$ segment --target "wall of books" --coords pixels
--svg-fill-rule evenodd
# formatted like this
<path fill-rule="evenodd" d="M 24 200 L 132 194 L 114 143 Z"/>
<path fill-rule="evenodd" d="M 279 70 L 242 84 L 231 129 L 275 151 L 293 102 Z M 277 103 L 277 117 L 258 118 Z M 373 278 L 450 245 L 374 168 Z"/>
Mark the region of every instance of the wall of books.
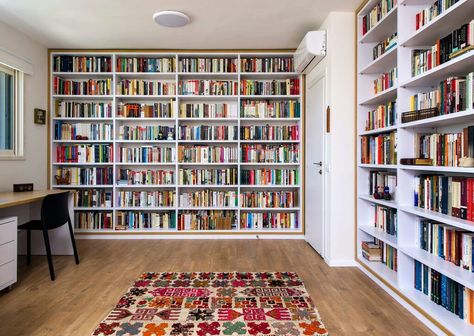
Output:
<path fill-rule="evenodd" d="M 358 153 L 357 176 L 358 189 L 357 202 L 357 250 L 359 263 L 374 275 L 396 290 L 399 295 L 423 310 L 439 333 L 462 335 L 474 335 L 474 109 L 474 0 L 369 0 L 358 14 L 358 79 Z"/>
<path fill-rule="evenodd" d="M 75 231 L 86 233 L 200 232 L 229 233 L 303 233 L 301 212 L 302 150 L 303 131 L 302 118 L 302 78 L 294 69 L 292 53 L 199 53 L 81 52 L 66 53 L 53 51 L 50 56 L 51 68 L 51 187 L 74 190 Z"/>

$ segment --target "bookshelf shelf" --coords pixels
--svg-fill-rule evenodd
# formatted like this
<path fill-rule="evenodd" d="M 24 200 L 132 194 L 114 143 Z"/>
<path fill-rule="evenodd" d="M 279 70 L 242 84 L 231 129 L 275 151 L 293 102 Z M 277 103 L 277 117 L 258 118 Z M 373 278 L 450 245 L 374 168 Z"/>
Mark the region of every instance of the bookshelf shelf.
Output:
<path fill-rule="evenodd" d="M 270 184 L 262 185 L 247 185 L 241 184 L 240 187 L 242 189 L 290 189 L 299 188 L 299 186 L 297 185 L 268 185 Z"/>
<path fill-rule="evenodd" d="M 392 100 L 396 98 L 397 92 L 397 85 L 394 86 L 375 95 L 371 97 L 360 102 L 359 105 L 375 105 L 388 101 Z"/>
<path fill-rule="evenodd" d="M 438 188 L 437 197 L 444 192 L 444 186 L 429 183 L 437 179 L 431 176 L 459 177 L 449 187 L 449 198 L 453 195 L 454 183 L 459 183 L 455 196 L 461 199 L 459 205 L 447 204 L 455 208 L 467 207 L 467 198 L 460 197 L 462 189 L 467 194 L 468 178 L 474 178 L 474 167 L 455 167 L 408 165 L 397 164 L 389 165 L 359 164 L 367 150 L 364 145 L 372 140 L 373 150 L 384 157 L 392 156 L 396 152 L 397 163 L 402 158 L 415 158 L 419 149 L 415 146 L 418 134 L 460 134 L 466 127 L 474 126 L 474 112 L 467 89 L 463 92 L 462 80 L 468 83 L 468 74 L 474 70 L 474 50 L 470 50 L 417 76 L 412 76 L 412 69 L 418 61 L 414 55 L 414 50 L 429 49 L 437 42 L 473 19 L 474 0 L 461 0 L 445 9 L 427 24 L 416 30 L 417 14 L 434 6 L 435 1 L 425 0 L 401 0 L 395 8 L 371 30 L 361 38 L 364 17 L 382 0 L 369 0 L 357 15 L 358 25 L 357 62 L 359 71 L 357 77 L 357 143 L 362 145 L 357 146 L 357 201 L 356 238 L 358 262 L 392 287 L 393 292 L 424 315 L 445 334 L 462 335 L 474 334 L 474 326 L 431 300 L 443 295 L 449 300 L 450 293 L 437 294 L 433 283 L 438 284 L 437 272 L 468 289 L 474 289 L 474 274 L 420 248 L 420 240 L 424 239 L 420 230 L 431 228 L 431 224 L 441 224 L 447 228 L 444 236 L 457 229 L 470 234 L 474 234 L 474 222 L 414 206 L 415 184 L 418 178 L 431 188 Z M 445 102 L 450 91 L 444 88 L 449 85 L 455 85 L 457 95 L 468 98 L 462 102 L 456 101 L 456 109 L 466 109 L 462 111 L 401 124 L 402 114 L 409 111 L 415 101 L 422 106 L 427 104 L 429 94 Z M 391 253 L 396 256 L 398 272 L 394 272 L 380 262 L 368 262 L 362 255 L 362 241 L 368 241 L 373 237 L 395 248 Z M 373 96 L 373 79 L 395 67 L 397 71 L 396 86 Z M 383 187 L 389 185 L 387 175 L 393 180 L 396 176 L 396 196 L 390 201 L 375 199 L 371 196 L 375 184 Z M 381 213 L 396 216 L 397 238 L 372 225 Z M 388 102 L 396 110 L 396 125 L 374 130 L 365 131 L 369 115 L 373 124 L 381 121 L 388 125 L 386 112 Z M 415 288 L 415 280 L 420 276 L 418 262 L 433 270 L 428 273 L 429 295 L 425 295 Z M 397 32 L 398 45 L 375 60 L 372 60 L 374 49 Z M 377 135 L 396 132 L 396 136 L 360 140 L 365 136 Z M 438 50 L 439 54 L 454 52 L 440 42 Z M 454 84 L 448 83 L 441 89 L 440 83 L 451 77 Z M 470 140 L 457 148 L 469 149 Z M 422 199 L 430 196 L 418 193 Z M 439 6 L 447 6 L 450 2 L 444 2 Z"/>
<path fill-rule="evenodd" d="M 410 47 L 414 46 L 427 45 L 427 41 L 432 44 L 439 38 L 449 33 L 458 27 L 461 23 L 466 22 L 472 19 L 472 15 L 474 8 L 474 3 L 469 0 L 461 0 L 446 10 L 430 22 L 414 32 L 399 44 L 405 47 Z M 405 5 L 410 5 L 412 1 L 408 0 L 403 3 Z"/>
<path fill-rule="evenodd" d="M 400 86 L 404 88 L 421 87 L 425 87 L 433 85 L 449 76 L 458 75 L 463 75 L 471 71 L 474 67 L 474 50 L 465 53 L 424 73 L 414 77 L 408 80 Z"/>
<path fill-rule="evenodd" d="M 112 174 L 112 185 L 51 185 L 52 188 L 66 188 L 78 193 L 94 192 L 98 196 L 110 199 L 116 206 L 104 208 L 95 207 L 73 208 L 74 212 L 81 213 L 82 219 L 76 231 L 93 236 L 96 232 L 110 236 L 171 233 L 178 235 L 188 233 L 242 234 L 249 233 L 304 234 L 302 207 L 298 203 L 292 208 L 274 208 L 268 209 L 236 207 L 185 207 L 177 202 L 184 193 L 197 195 L 207 189 L 220 196 L 229 197 L 226 193 L 232 191 L 240 197 L 241 191 L 281 190 L 298 193 L 298 200 L 302 200 L 301 182 L 295 185 L 200 185 L 181 185 L 178 181 L 189 181 L 178 174 L 232 174 L 232 184 L 242 180 L 241 171 L 256 169 L 292 169 L 302 176 L 302 163 L 253 163 L 241 162 L 241 144 L 271 144 L 276 147 L 302 146 L 302 140 L 240 140 L 240 125 L 267 125 L 299 127 L 300 134 L 303 134 L 302 108 L 298 105 L 282 114 L 290 118 L 246 118 L 242 107 L 245 100 L 258 101 L 263 104 L 290 101 L 302 104 L 304 94 L 282 95 L 241 95 L 241 79 L 256 80 L 303 80 L 301 74 L 292 71 L 282 72 L 242 72 L 240 66 L 241 59 L 249 57 L 266 58 L 293 58 L 293 52 L 251 52 L 247 53 L 205 52 L 165 52 L 137 51 L 85 52 L 51 51 L 50 61 L 61 61 L 57 56 L 106 56 L 111 58 L 112 71 L 105 73 L 50 72 L 50 110 L 56 113 L 51 113 L 49 133 L 54 135 L 55 126 L 61 123 L 97 124 L 93 132 L 104 124 L 112 125 L 112 135 L 110 140 L 50 140 L 50 181 L 55 181 L 55 175 L 77 166 L 89 174 Z M 61 163 L 62 159 L 56 158 L 59 145 L 104 144 L 102 147 L 87 148 L 87 150 L 113 150 L 113 161 L 101 163 Z M 54 85 L 61 85 L 53 80 L 55 76 L 73 80 L 106 79 L 111 81 L 110 95 L 53 95 Z M 240 214 L 251 212 L 291 213 L 292 224 L 297 224 L 297 229 L 250 229 L 240 228 Z M 224 217 L 232 212 L 233 230 L 178 230 L 178 216 L 189 212 Z M 175 193 L 175 207 L 121 207 L 116 204 L 135 204 L 133 203 L 118 203 L 118 196 L 120 192 L 143 193 L 169 190 Z M 230 140 L 192 140 L 180 139 L 180 127 L 196 127 L 200 125 L 237 127 L 237 138 Z M 119 94 L 118 84 L 123 80 L 151 81 L 173 83 L 175 90 L 150 91 L 170 93 L 165 95 L 149 95 Z M 237 66 L 237 72 L 196 72 L 192 61 L 187 65 L 179 62 L 187 57 L 194 58 L 234 58 Z M 237 90 L 219 91 L 211 84 L 209 93 L 235 93 L 228 95 L 180 94 L 180 81 L 233 81 Z M 201 158 L 196 155 L 196 161 L 206 161 L 204 146 L 209 145 L 208 154 L 212 160 L 220 160 L 210 154 L 219 146 L 231 148 L 234 162 L 178 162 L 191 157 L 181 156 L 181 144 L 188 150 L 197 145 L 201 146 Z M 167 72 L 151 72 L 123 71 L 140 69 L 140 60 L 129 60 L 133 66 L 126 66 L 120 61 L 121 57 L 134 58 L 155 58 L 165 68 L 172 70 Z M 165 140 L 138 140 L 142 138 L 155 139 L 144 135 L 147 126 L 174 127 L 175 140 L 167 140 L 167 132 L 164 136 Z M 108 107 L 97 105 L 94 115 L 111 118 L 66 118 L 58 116 L 76 115 L 80 105 L 89 103 L 107 103 Z M 192 104 L 203 104 L 216 118 L 186 118 L 190 108 L 198 115 L 203 115 L 201 106 L 188 106 Z M 122 223 L 140 219 L 151 229 L 123 229 Z M 126 140 L 121 126 L 130 126 L 130 132 L 142 126 L 145 131 L 137 131 L 136 140 Z M 173 229 L 161 229 L 149 221 L 166 220 Z M 156 160 L 167 160 L 172 162 L 121 162 L 122 159 L 146 161 L 152 157 Z M 127 181 L 146 181 L 154 184 L 120 184 Z M 126 115 L 137 116 L 152 115 L 157 117 L 125 117 Z M 219 179 L 211 177 L 212 183 L 222 183 Z M 162 58 L 174 59 L 177 63 L 162 60 Z M 71 104 L 57 104 L 64 101 Z M 97 229 L 111 226 L 111 229 Z M 96 161 L 109 161 L 101 158 Z"/>
<path fill-rule="evenodd" d="M 437 256 L 417 247 L 410 247 L 400 246 L 399 250 L 412 258 L 417 260 L 454 280 L 459 283 L 469 288 L 474 289 L 474 273 L 468 270 L 466 270 L 456 265 Z"/>
<path fill-rule="evenodd" d="M 99 185 L 96 184 L 92 185 L 53 185 L 50 187 L 54 188 L 77 189 L 87 189 L 104 188 L 108 188 L 112 189 L 113 187 L 113 185 Z"/>
<path fill-rule="evenodd" d="M 405 128 L 428 127 L 438 127 L 443 126 L 441 127 L 459 124 L 464 124 L 472 121 L 474 117 L 474 109 L 469 109 L 469 110 L 453 113 L 436 117 L 405 123 L 400 125 L 400 128 Z"/>
<path fill-rule="evenodd" d="M 393 247 L 398 248 L 397 241 L 397 237 L 395 236 L 390 235 L 379 229 L 375 227 L 371 226 L 366 226 L 362 225 L 358 228 L 362 231 L 392 246 Z"/>
<path fill-rule="evenodd" d="M 359 43 L 363 44 L 364 43 L 374 42 L 378 42 L 384 38 L 392 32 L 396 30 L 397 22 L 397 12 L 398 6 L 396 5 L 374 26 L 363 36 L 359 39 Z"/>
<path fill-rule="evenodd" d="M 388 71 L 393 68 L 396 64 L 397 56 L 397 46 L 394 46 L 388 51 L 371 62 L 366 66 L 359 72 L 360 75 L 371 74 L 377 74 L 384 73 Z"/>

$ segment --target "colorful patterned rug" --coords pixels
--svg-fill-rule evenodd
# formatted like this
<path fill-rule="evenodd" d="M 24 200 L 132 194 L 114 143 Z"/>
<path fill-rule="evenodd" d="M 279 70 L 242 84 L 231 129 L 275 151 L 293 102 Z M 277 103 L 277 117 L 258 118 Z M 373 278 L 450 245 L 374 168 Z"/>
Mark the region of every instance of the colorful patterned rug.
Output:
<path fill-rule="evenodd" d="M 178 336 L 235 335 L 272 335 L 277 336 L 316 335 L 328 335 L 318 313 L 301 280 L 295 272 L 236 272 L 156 273 L 150 272 L 141 275 L 109 314 L 91 335 L 98 336 L 106 335 L 127 336 L 138 335 L 151 336 L 174 335 Z"/>

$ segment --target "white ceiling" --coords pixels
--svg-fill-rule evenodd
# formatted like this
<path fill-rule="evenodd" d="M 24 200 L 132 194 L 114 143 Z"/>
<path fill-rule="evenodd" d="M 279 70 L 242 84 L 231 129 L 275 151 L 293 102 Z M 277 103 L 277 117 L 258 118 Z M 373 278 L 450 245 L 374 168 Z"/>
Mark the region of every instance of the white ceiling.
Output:
<path fill-rule="evenodd" d="M 306 31 L 317 29 L 330 11 L 354 11 L 362 0 L 0 0 L 0 20 L 14 27 L 50 48 L 138 48 L 177 49 L 253 49 L 292 48 L 296 47 Z M 191 16 L 191 22 L 188 26 L 180 28 L 169 28 L 156 25 L 152 19 L 153 13 L 160 10 L 180 10 Z"/>

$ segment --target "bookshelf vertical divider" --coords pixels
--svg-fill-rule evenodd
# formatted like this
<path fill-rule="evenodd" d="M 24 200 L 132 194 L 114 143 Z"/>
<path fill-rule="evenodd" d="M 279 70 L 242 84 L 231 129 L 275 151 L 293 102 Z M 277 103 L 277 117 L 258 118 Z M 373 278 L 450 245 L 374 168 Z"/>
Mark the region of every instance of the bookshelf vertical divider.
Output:
<path fill-rule="evenodd" d="M 105 206 L 98 197 L 90 206 L 74 206 L 76 233 L 87 235 L 106 234 L 120 237 L 119 233 L 136 234 L 180 234 L 184 233 L 203 234 L 301 234 L 305 231 L 301 203 L 301 188 L 303 157 L 300 152 L 298 163 L 287 164 L 255 162 L 248 165 L 242 164 L 242 148 L 243 143 L 256 144 L 275 144 L 285 148 L 295 142 L 301 146 L 302 125 L 301 118 L 303 92 L 279 96 L 257 95 L 246 97 L 241 90 L 241 79 L 273 80 L 298 79 L 301 85 L 302 76 L 291 71 L 245 73 L 241 66 L 241 59 L 245 57 L 266 58 L 293 58 L 293 51 L 243 51 L 142 51 L 50 50 L 50 111 L 51 121 L 49 142 L 51 151 L 49 172 L 52 188 L 67 188 L 76 192 L 81 190 L 95 196 L 102 195 L 107 199 L 111 193 L 111 206 Z M 235 168 L 237 185 L 208 186 L 211 191 L 236 191 L 238 207 L 225 207 L 220 206 L 200 207 L 181 206 L 179 196 L 184 192 L 189 193 L 207 189 L 206 185 L 181 185 L 178 172 L 183 168 L 217 170 L 225 168 Z M 108 161 L 59 161 L 57 151 L 58 145 L 69 145 L 77 150 L 82 145 L 107 145 L 106 141 L 89 138 L 85 140 L 76 137 L 58 141 L 55 133 L 56 127 L 71 126 L 79 134 L 75 127 L 78 122 L 92 129 L 92 124 L 110 124 L 113 129 L 109 144 L 113 150 L 113 157 Z M 295 101 L 298 105 L 298 114 L 281 120 L 265 118 L 255 118 L 255 123 L 242 123 L 242 106 L 244 99 L 275 102 Z M 226 163 L 208 163 L 178 162 L 178 145 L 194 145 L 227 146 L 236 148 L 237 161 Z M 234 215 L 231 229 L 185 229 L 177 227 L 181 213 L 194 213 L 229 210 Z M 295 169 L 298 173 L 298 180 L 290 185 L 251 185 L 241 188 L 242 172 L 247 167 L 251 169 Z M 300 137 L 297 141 L 287 141 L 283 137 L 281 142 L 268 140 L 242 141 L 239 131 L 243 125 L 254 126 L 254 124 L 262 126 L 269 125 L 287 126 L 298 125 Z M 297 194 L 293 207 L 242 208 L 241 204 L 243 191 L 283 192 L 289 190 Z M 120 192 L 145 191 L 161 192 L 165 190 L 174 190 L 174 202 L 172 207 L 122 206 L 118 203 Z M 181 125 L 209 125 L 237 127 L 237 138 L 233 140 L 183 140 L 178 133 Z M 232 95 L 183 95 L 179 89 L 180 80 L 212 80 L 235 81 L 237 92 Z M 119 149 L 129 147 L 141 148 L 146 146 L 173 148 L 177 157 L 173 163 L 144 163 L 141 158 L 123 163 Z M 70 184 L 58 185 L 55 178 L 58 174 L 64 176 L 66 170 L 87 174 L 82 168 L 103 168 L 112 167 L 112 182 L 107 185 L 92 184 L 76 185 Z M 119 176 L 123 169 L 142 170 L 160 170 L 164 168 L 174 171 L 173 184 L 163 186 L 123 183 Z M 81 82 L 111 78 L 110 92 L 106 95 L 73 95 L 56 92 L 56 78 Z M 57 104 L 66 102 L 77 103 L 102 102 L 111 104 L 111 117 L 94 119 L 97 115 L 86 117 L 58 117 Z M 185 103 L 228 104 L 229 112 L 233 104 L 235 113 L 230 120 L 208 118 L 181 118 L 180 107 Z M 175 86 L 174 93 L 162 96 L 130 95 L 118 91 L 118 84 L 124 80 L 136 80 L 168 82 Z M 236 59 L 236 69 L 232 72 L 192 72 L 180 70 L 180 60 L 184 58 L 201 58 L 212 59 L 219 58 Z M 174 126 L 174 140 L 157 141 L 163 138 L 144 141 L 141 137 L 125 140 L 119 136 L 120 126 Z M 173 114 L 168 118 L 128 118 L 118 114 L 119 108 L 128 103 L 153 105 L 167 102 L 172 105 Z M 279 214 L 295 213 L 296 227 L 291 227 L 279 217 L 276 227 L 242 227 L 241 222 L 243 212 L 253 212 Z M 124 58 L 174 59 L 175 65 L 173 70 L 149 72 L 118 68 L 118 61 Z M 149 213 L 150 219 L 153 213 L 174 213 L 168 227 L 119 226 L 118 217 L 123 213 L 127 216 L 127 224 L 132 220 L 128 217 L 134 214 L 143 220 L 137 213 Z M 75 57 L 90 58 L 90 62 L 74 66 L 96 66 L 92 57 L 110 57 L 110 70 L 99 69 L 58 71 L 53 63 L 60 57 Z M 86 228 L 76 218 L 76 213 L 94 216 L 99 213 L 110 214 L 111 224 L 105 228 L 104 220 L 86 220 Z"/>
<path fill-rule="evenodd" d="M 417 177 L 423 174 L 427 175 L 460 176 L 467 180 L 474 177 L 474 168 L 460 167 L 455 164 L 448 166 L 426 165 L 401 165 L 400 158 L 417 158 L 419 154 L 415 148 L 418 134 L 457 133 L 474 124 L 474 112 L 471 98 L 464 110 L 446 112 L 434 117 L 402 123 L 402 113 L 412 111 L 412 96 L 432 91 L 439 87 L 439 83 L 452 76 L 467 78 L 474 68 L 474 51 L 468 49 L 461 56 L 457 56 L 420 74 L 413 75 L 412 70 L 416 63 L 411 60 L 416 49 L 428 50 L 440 39 L 474 19 L 474 0 L 458 0 L 445 9 L 436 17 L 417 29 L 415 24 L 417 14 L 433 5 L 434 0 L 367 0 L 357 14 L 357 138 L 357 180 L 356 257 L 361 266 L 386 285 L 427 319 L 434 331 L 451 335 L 474 335 L 474 325 L 461 318 L 441 305 L 441 298 L 448 293 L 439 293 L 439 303 L 435 303 L 431 294 L 437 295 L 433 288 L 417 287 L 415 278 L 432 280 L 433 275 L 438 275 L 444 281 L 450 281 L 464 292 L 466 301 L 474 287 L 474 273 L 425 250 L 420 246 L 422 223 L 434 224 L 450 230 L 461 230 L 467 234 L 474 234 L 474 222 L 444 214 L 440 211 L 428 210 L 414 205 L 415 183 Z M 368 160 L 366 142 L 372 136 L 385 136 L 387 140 L 391 132 L 396 132 L 394 137 L 396 154 L 394 163 L 379 157 Z M 381 179 L 376 181 L 386 187 L 388 175 L 396 176 L 396 186 L 390 191 L 395 199 L 387 200 L 374 198 L 369 181 L 376 172 Z M 367 242 L 394 247 L 393 261 L 396 267 L 388 267 L 392 256 L 386 253 L 382 254 L 382 261 L 368 261 L 363 255 L 372 253 L 374 260 L 377 252 L 369 252 Z M 395 101 L 396 117 L 392 123 L 387 122 L 390 111 L 387 104 L 383 110 L 383 122 L 373 125 L 368 122 L 368 114 L 383 105 Z M 374 92 L 374 79 L 395 67 L 397 68 L 397 77 L 393 84 L 378 92 Z M 384 214 L 396 211 L 396 232 L 390 235 L 385 223 L 381 226 L 376 210 L 382 208 Z M 364 17 L 375 10 L 380 3 L 388 9 L 373 21 Z M 376 55 L 373 47 L 384 41 L 384 45 Z M 459 314 L 460 304 L 449 307 Z M 391 39 L 395 32 L 397 37 Z"/>

